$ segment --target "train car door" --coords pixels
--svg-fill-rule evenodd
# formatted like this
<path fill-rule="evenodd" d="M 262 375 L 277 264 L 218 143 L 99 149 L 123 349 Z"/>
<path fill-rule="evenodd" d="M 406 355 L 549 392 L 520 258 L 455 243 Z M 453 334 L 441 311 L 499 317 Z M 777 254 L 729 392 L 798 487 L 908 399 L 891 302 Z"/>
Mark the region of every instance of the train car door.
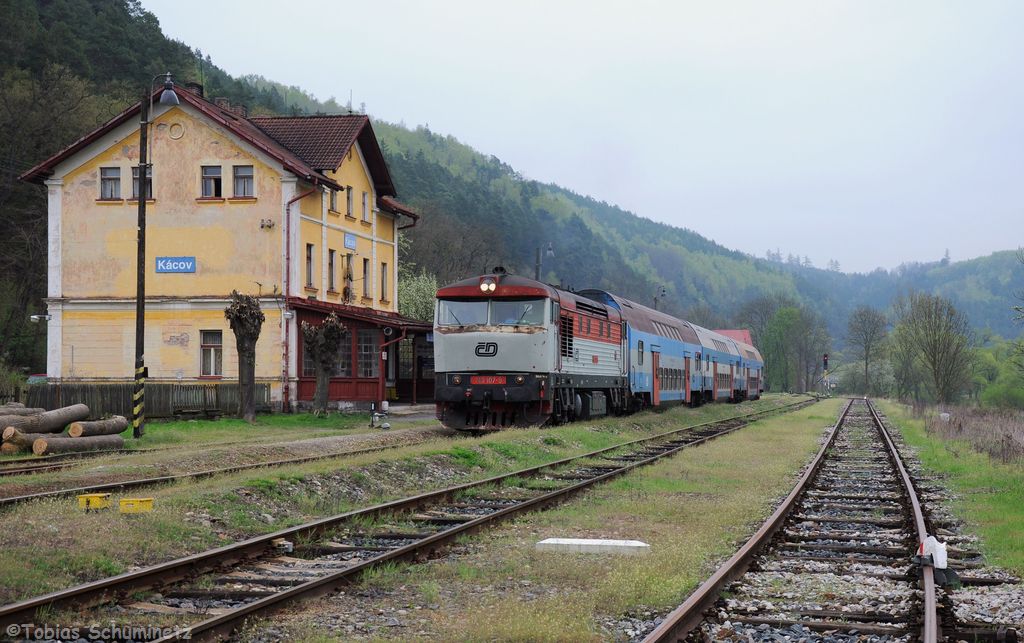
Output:
<path fill-rule="evenodd" d="M 651 346 L 652 366 L 652 371 L 653 375 L 652 380 L 652 400 L 653 406 L 660 406 L 660 396 L 661 380 L 659 371 L 660 369 L 660 353 L 657 351 L 655 346 Z"/>
<path fill-rule="evenodd" d="M 691 358 L 687 355 L 684 359 L 684 400 L 687 404 L 691 404 L 691 384 L 690 380 Z"/>

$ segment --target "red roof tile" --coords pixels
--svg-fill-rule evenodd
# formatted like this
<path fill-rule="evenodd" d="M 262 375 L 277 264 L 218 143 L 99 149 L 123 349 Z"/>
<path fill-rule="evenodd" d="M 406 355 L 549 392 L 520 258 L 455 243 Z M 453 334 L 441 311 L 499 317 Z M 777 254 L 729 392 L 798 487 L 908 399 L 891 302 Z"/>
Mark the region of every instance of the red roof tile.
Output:
<path fill-rule="evenodd" d="M 383 196 L 377 198 L 378 207 L 383 210 L 393 214 L 406 216 L 412 219 L 413 223 L 398 228 L 403 229 L 414 226 L 419 219 L 419 214 L 412 210 L 407 206 L 401 203 L 392 197 L 388 196 Z"/>

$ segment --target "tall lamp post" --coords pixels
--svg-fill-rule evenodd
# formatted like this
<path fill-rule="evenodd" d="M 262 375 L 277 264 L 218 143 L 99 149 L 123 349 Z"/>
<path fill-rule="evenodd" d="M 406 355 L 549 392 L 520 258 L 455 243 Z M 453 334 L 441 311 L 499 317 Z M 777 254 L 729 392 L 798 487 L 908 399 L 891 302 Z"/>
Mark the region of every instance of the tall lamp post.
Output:
<path fill-rule="evenodd" d="M 164 89 L 159 98 L 159 104 L 168 105 L 179 105 L 179 100 L 174 90 L 170 72 L 154 76 L 148 85 L 140 107 L 140 147 L 138 171 L 138 188 L 136 196 L 138 200 L 137 245 L 137 277 L 134 385 L 132 409 L 133 437 L 138 438 L 143 435 L 145 426 L 144 389 L 147 372 L 144 361 L 145 304 L 146 228 L 146 206 L 149 195 L 149 179 L 151 164 L 147 162 L 148 133 L 153 100 L 153 85 L 159 77 L 164 76 Z"/>
<path fill-rule="evenodd" d="M 658 310 L 658 306 L 659 298 L 663 298 L 667 296 L 667 292 L 665 286 L 658 286 L 656 293 L 653 298 L 654 310 Z"/>
<path fill-rule="evenodd" d="M 539 245 L 536 249 L 535 278 L 536 281 L 540 281 L 541 275 L 542 260 L 541 249 Z M 545 257 L 552 258 L 555 256 L 551 242 L 549 242 L 545 253 Z"/>

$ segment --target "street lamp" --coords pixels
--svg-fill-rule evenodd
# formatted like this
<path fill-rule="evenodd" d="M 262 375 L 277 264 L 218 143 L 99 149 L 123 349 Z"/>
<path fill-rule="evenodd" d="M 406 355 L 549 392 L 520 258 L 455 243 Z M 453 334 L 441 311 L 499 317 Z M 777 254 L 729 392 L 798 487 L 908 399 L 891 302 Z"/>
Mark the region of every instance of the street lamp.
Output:
<path fill-rule="evenodd" d="M 536 249 L 535 278 L 536 281 L 540 281 L 542 263 L 541 248 L 539 245 Z M 544 255 L 549 258 L 553 258 L 555 256 L 551 242 L 550 241 Z"/>
<path fill-rule="evenodd" d="M 148 180 L 151 164 L 147 162 L 148 129 L 151 124 L 150 117 L 153 101 L 153 86 L 158 78 L 164 77 L 164 89 L 159 98 L 159 105 L 176 105 L 181 104 L 175 92 L 170 71 L 153 77 L 147 87 L 140 106 L 140 147 L 138 171 L 138 190 L 136 196 L 138 200 L 137 245 L 137 279 L 134 388 L 132 406 L 133 437 L 138 438 L 143 435 L 145 424 L 144 401 L 144 388 L 147 371 L 144 362 L 145 269 L 146 255 L 145 243 L 146 213 L 146 205 L 149 195 Z"/>
<path fill-rule="evenodd" d="M 655 294 L 653 298 L 654 305 L 654 309 L 658 311 L 658 304 L 659 298 L 663 298 L 667 296 L 667 292 L 665 286 L 658 286 Z"/>

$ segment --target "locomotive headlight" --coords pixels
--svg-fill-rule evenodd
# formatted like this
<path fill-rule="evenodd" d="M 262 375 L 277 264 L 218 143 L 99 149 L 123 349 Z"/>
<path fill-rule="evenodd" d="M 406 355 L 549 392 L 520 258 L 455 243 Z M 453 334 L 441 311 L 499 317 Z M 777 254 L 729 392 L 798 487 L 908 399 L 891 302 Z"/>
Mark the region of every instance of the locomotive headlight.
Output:
<path fill-rule="evenodd" d="M 480 288 L 483 293 L 492 292 L 496 289 L 496 283 L 494 278 L 487 277 L 482 279 L 480 283 Z"/>
<path fill-rule="evenodd" d="M 525 381 L 525 376 L 521 375 L 517 375 L 515 378 L 515 383 L 520 385 L 524 383 Z"/>
<path fill-rule="evenodd" d="M 462 379 L 460 375 L 454 375 L 452 378 L 452 383 L 455 385 L 459 385 L 462 383 Z"/>

